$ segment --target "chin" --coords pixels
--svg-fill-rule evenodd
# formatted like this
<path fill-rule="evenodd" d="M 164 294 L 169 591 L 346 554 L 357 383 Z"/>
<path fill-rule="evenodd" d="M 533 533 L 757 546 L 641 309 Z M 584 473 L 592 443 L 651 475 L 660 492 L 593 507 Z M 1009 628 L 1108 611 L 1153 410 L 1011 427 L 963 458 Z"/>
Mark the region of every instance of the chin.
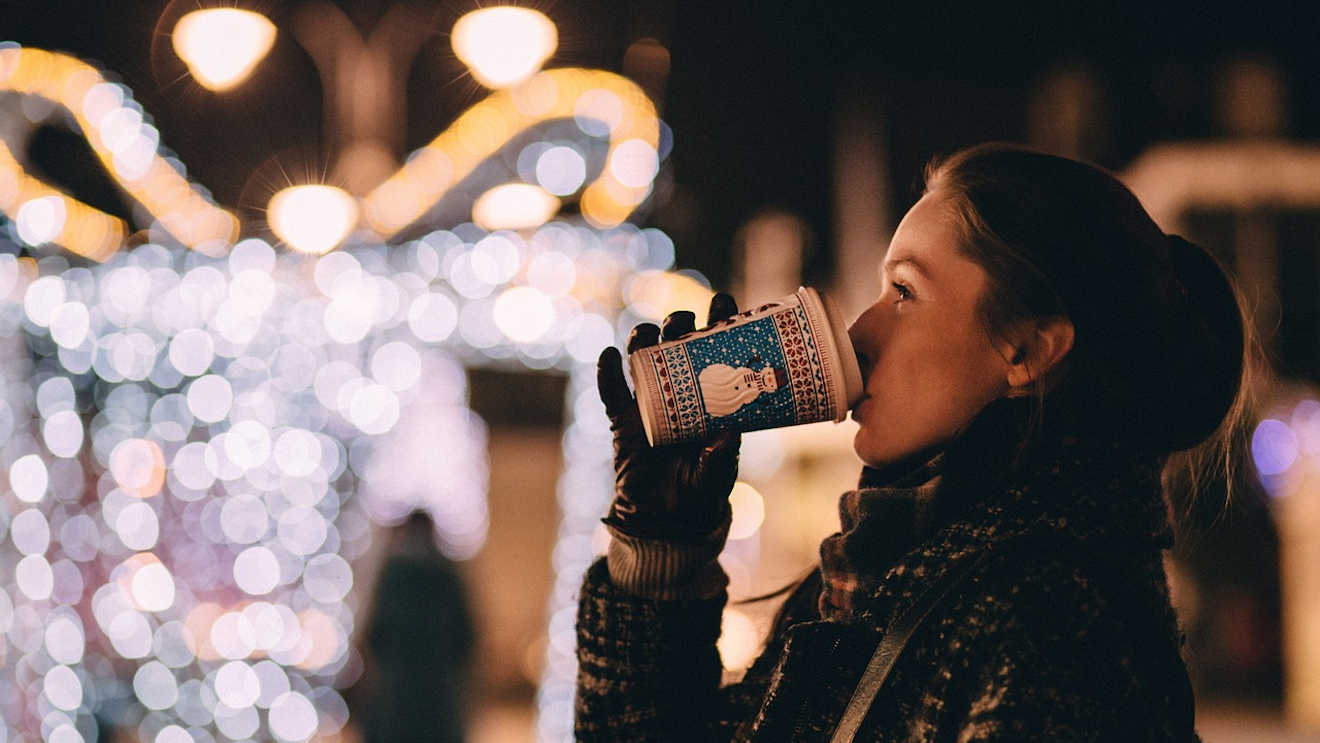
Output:
<path fill-rule="evenodd" d="M 865 427 L 861 427 L 854 436 L 853 445 L 855 453 L 864 464 L 874 467 L 882 466 L 885 458 L 882 452 L 878 452 L 876 447 L 871 442 Z"/>

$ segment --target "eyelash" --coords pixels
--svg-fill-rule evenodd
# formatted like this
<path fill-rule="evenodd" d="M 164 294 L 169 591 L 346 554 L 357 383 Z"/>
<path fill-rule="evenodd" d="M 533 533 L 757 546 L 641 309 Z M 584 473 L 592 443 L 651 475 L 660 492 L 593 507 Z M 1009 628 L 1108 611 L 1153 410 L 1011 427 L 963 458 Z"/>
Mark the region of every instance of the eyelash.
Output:
<path fill-rule="evenodd" d="M 903 284 L 898 282 L 891 282 L 891 286 L 899 293 L 899 299 L 895 302 L 910 300 L 912 297 L 912 292 L 910 288 Z"/>

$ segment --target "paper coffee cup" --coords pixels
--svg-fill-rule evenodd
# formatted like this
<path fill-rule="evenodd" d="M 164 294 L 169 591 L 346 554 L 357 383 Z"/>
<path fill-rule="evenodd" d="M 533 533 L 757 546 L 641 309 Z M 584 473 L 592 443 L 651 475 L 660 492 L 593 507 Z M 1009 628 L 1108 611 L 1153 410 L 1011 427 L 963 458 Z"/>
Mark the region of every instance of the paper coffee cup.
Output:
<path fill-rule="evenodd" d="M 758 307 L 681 338 L 638 350 L 628 358 L 645 432 L 652 446 L 704 439 L 724 430 L 750 431 L 824 421 L 842 421 L 863 391 L 858 361 L 842 319 L 831 302 L 812 288 L 804 287 L 791 296 Z"/>

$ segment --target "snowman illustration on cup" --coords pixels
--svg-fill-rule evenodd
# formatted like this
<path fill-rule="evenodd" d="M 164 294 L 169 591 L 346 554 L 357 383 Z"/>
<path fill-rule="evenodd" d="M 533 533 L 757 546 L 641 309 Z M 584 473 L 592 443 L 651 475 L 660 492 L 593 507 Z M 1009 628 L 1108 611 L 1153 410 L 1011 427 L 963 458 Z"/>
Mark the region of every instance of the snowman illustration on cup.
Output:
<path fill-rule="evenodd" d="M 735 367 L 720 363 L 710 364 L 699 373 L 698 378 L 707 413 L 714 418 L 731 415 L 755 400 L 764 392 L 774 392 L 788 381 L 785 370 L 765 365 L 758 370 L 749 367 L 762 362 L 759 357 L 753 357 L 748 366 Z"/>

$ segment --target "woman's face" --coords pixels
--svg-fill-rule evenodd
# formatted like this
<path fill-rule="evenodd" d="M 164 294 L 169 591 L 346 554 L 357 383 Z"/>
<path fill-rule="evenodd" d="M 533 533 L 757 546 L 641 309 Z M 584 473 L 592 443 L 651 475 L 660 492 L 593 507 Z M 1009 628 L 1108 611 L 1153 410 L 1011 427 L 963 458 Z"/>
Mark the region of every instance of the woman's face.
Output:
<path fill-rule="evenodd" d="M 882 266 L 883 293 L 848 329 L 861 363 L 865 394 L 852 410 L 852 417 L 861 425 L 853 444 L 860 459 L 874 467 L 889 464 L 951 440 L 985 405 L 1009 391 L 1006 349 L 996 349 L 977 312 L 977 303 L 989 281 L 984 269 L 958 252 L 954 212 L 946 197 L 928 193 L 905 216 L 895 232 Z"/>

